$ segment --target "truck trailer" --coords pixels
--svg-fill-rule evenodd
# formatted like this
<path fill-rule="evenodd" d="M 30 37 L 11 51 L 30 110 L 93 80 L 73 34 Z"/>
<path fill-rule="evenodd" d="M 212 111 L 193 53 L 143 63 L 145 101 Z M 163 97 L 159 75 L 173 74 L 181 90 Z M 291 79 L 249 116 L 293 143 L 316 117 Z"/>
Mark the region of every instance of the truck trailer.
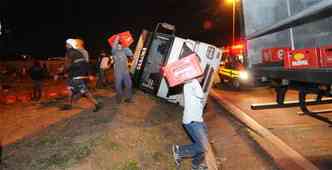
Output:
<path fill-rule="evenodd" d="M 175 28 L 168 24 L 164 23 L 159 23 L 154 31 L 143 30 L 136 46 L 133 63 L 131 68 L 131 72 L 134 84 L 140 89 L 147 93 L 151 94 L 168 101 L 183 106 L 183 99 L 182 84 L 171 88 L 168 84 L 167 80 L 161 75 L 161 67 L 176 61 L 180 58 L 194 52 L 200 59 L 200 64 L 203 71 L 203 80 L 200 82 L 205 96 L 203 101 L 206 105 L 208 94 L 213 82 L 214 72 L 218 70 L 220 61 L 221 51 L 216 46 L 201 42 L 175 36 Z M 162 33 L 158 27 L 163 26 L 164 30 Z M 172 30 L 167 32 L 165 30 Z"/>
<path fill-rule="evenodd" d="M 313 103 L 318 104 L 331 103 L 330 100 L 323 100 L 322 97 L 332 97 L 332 12 L 332 0 L 241 0 L 238 5 L 241 18 L 241 24 L 242 35 L 245 40 L 245 50 L 246 66 L 249 71 L 251 76 L 256 80 L 269 81 L 273 83 L 276 91 L 276 102 L 278 106 L 284 106 L 288 104 L 284 101 L 286 92 L 289 88 L 293 88 L 299 91 L 299 105 L 304 113 L 313 114 L 307 107 L 306 96 L 310 93 L 318 95 Z"/>

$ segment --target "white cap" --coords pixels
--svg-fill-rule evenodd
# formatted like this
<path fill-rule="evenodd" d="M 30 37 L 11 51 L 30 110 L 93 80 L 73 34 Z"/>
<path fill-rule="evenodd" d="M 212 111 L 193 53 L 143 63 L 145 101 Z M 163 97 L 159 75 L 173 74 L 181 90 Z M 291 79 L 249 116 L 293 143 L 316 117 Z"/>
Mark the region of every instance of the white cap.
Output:
<path fill-rule="evenodd" d="M 76 49 L 77 47 L 77 41 L 74 39 L 68 39 L 67 38 L 66 43 L 70 45 L 74 48 Z"/>

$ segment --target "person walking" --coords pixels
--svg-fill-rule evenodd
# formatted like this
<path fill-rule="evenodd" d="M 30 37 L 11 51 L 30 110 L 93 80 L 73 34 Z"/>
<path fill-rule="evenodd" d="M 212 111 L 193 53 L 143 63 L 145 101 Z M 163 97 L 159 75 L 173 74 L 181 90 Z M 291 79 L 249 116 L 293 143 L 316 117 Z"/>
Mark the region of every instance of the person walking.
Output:
<path fill-rule="evenodd" d="M 65 110 L 73 108 L 72 107 L 73 101 L 83 96 L 87 97 L 95 106 L 94 110 L 92 111 L 96 112 L 100 110 L 102 106 L 102 104 L 97 101 L 92 95 L 89 91 L 87 85 L 86 81 L 89 79 L 89 65 L 87 61 L 81 52 L 76 49 L 75 48 L 77 44 L 75 43 L 77 43 L 75 39 L 69 39 L 67 40 L 66 41 L 66 47 L 67 49 L 65 57 L 65 68 L 68 72 L 68 80 L 69 98 L 68 100 L 69 104 L 66 104 L 64 108 Z"/>
<path fill-rule="evenodd" d="M 183 86 L 184 104 L 183 118 L 182 122 L 185 129 L 187 133 L 191 138 L 193 144 L 181 145 L 175 145 L 177 144 L 172 145 L 172 151 L 175 162 L 177 167 L 179 167 L 182 159 L 185 158 L 192 158 L 192 170 L 200 170 L 207 169 L 207 166 L 203 163 L 205 159 L 205 154 L 208 150 L 208 146 L 209 144 L 207 132 L 207 127 L 203 119 L 203 111 L 204 107 L 203 102 L 204 94 L 201 86 L 198 79 L 191 79 L 193 80 L 186 81 Z"/>
<path fill-rule="evenodd" d="M 107 70 L 110 68 L 111 64 L 111 60 L 109 56 L 104 52 L 103 51 L 100 55 L 99 59 L 98 57 L 97 68 L 98 78 L 97 83 L 97 87 L 106 87 L 108 84 L 109 83 L 107 77 Z"/>
<path fill-rule="evenodd" d="M 119 37 L 117 34 L 114 41 L 111 46 L 112 46 L 112 58 L 114 62 L 114 68 L 115 86 L 117 94 L 116 96 L 118 104 L 119 103 L 121 103 L 124 96 L 123 88 L 123 84 L 124 84 L 126 91 L 126 97 L 124 101 L 127 102 L 132 102 L 132 83 L 128 68 L 128 58 L 126 57 L 132 57 L 133 53 L 130 48 L 126 48 L 121 45 L 119 41 Z"/>
<path fill-rule="evenodd" d="M 37 101 L 41 99 L 43 86 L 43 80 L 45 77 L 45 71 L 42 67 L 39 61 L 35 60 L 32 67 L 29 70 L 31 80 L 32 78 L 33 84 L 33 89 L 32 100 L 33 100 Z"/>

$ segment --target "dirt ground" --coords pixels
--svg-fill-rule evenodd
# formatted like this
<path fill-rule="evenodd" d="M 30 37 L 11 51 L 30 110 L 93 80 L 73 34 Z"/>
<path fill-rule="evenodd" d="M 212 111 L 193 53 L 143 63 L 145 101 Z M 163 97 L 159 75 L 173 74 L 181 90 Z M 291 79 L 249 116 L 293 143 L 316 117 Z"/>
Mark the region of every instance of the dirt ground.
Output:
<path fill-rule="evenodd" d="M 185 144 L 190 142 L 181 125 L 182 113 L 183 108 L 139 91 L 135 90 L 133 103 L 116 104 L 115 95 L 112 86 L 105 89 L 91 89 L 99 101 L 103 101 L 105 107 L 98 112 L 92 112 L 93 106 L 85 99 L 80 99 L 72 111 L 64 111 L 60 109 L 64 103 L 64 98 L 60 96 L 52 99 L 46 98 L 40 102 L 18 103 L 11 105 L 1 105 L 0 110 L 2 123 L 0 131 L 2 150 L 0 169 L 7 170 L 126 170 L 169 170 L 176 169 L 170 150 L 171 143 Z M 209 137 L 212 143 L 220 167 L 224 170 L 277 170 L 276 166 L 270 158 L 250 138 L 246 128 L 229 116 L 214 104 L 209 104 L 205 117 L 209 130 Z M 192 163 L 189 159 L 182 162 L 181 170 L 189 170 Z M 63 87 L 63 83 L 51 84 L 49 89 L 55 90 L 59 87 Z M 89 85 L 94 87 L 93 83 Z"/>

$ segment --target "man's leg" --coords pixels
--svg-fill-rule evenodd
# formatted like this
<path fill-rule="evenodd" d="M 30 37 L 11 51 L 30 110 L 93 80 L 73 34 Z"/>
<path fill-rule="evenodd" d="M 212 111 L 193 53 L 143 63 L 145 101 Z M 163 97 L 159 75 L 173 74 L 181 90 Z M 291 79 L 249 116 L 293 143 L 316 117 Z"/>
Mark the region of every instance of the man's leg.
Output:
<path fill-rule="evenodd" d="M 96 74 L 97 76 L 96 88 L 98 88 L 102 87 L 102 83 L 101 74 L 101 70 L 98 70 Z"/>
<path fill-rule="evenodd" d="M 121 103 L 122 99 L 123 92 L 122 85 L 123 76 L 119 75 L 115 75 L 115 87 L 116 91 L 117 95 L 116 93 L 116 98 L 118 103 Z"/>
<path fill-rule="evenodd" d="M 196 131 L 191 135 L 194 142 L 197 143 L 200 151 L 193 157 L 192 164 L 193 169 L 198 169 L 200 165 L 201 164 L 203 163 L 205 156 L 205 154 L 208 150 L 208 146 L 209 144 L 208 139 L 208 135 L 207 128 L 204 122 L 195 122 L 194 125 L 195 126 L 192 130 Z"/>
<path fill-rule="evenodd" d="M 40 81 L 38 82 L 37 91 L 37 100 L 40 100 L 42 96 L 43 83 Z"/>
<path fill-rule="evenodd" d="M 103 70 L 102 68 L 100 71 L 101 82 L 103 87 L 107 86 L 106 85 L 105 72 L 104 68 Z"/>
<path fill-rule="evenodd" d="M 127 97 L 126 102 L 131 102 L 132 98 L 132 83 L 131 78 L 129 74 L 125 74 L 124 79 L 125 86 L 126 92 Z"/>
<path fill-rule="evenodd" d="M 193 142 L 192 144 L 179 146 L 178 155 L 182 158 L 187 157 L 191 157 L 193 158 L 192 163 L 193 168 L 199 166 L 204 160 L 204 154 L 208 149 L 208 143 L 207 130 L 205 124 L 202 122 L 195 122 L 188 124 L 184 125 L 185 128 L 187 133 L 188 133 L 191 138 Z"/>
<path fill-rule="evenodd" d="M 76 93 L 77 95 L 77 85 L 76 80 L 68 80 L 68 88 L 67 86 L 68 92 L 68 96 L 67 100 L 64 105 L 63 108 L 63 110 L 68 110 L 72 108 L 73 103 L 75 95 Z"/>
<path fill-rule="evenodd" d="M 95 105 L 95 109 L 92 111 L 96 112 L 100 110 L 102 106 L 101 103 L 98 102 L 89 91 L 85 80 L 79 80 L 79 82 L 78 80 L 79 84 L 78 86 L 80 94 L 86 96 L 90 102 L 91 102 Z"/>
<path fill-rule="evenodd" d="M 32 100 L 36 100 L 37 98 L 37 85 L 36 81 L 33 81 L 33 87 Z"/>
<path fill-rule="evenodd" d="M 84 94 L 90 101 L 91 102 L 96 105 L 99 103 L 97 101 L 89 91 L 85 92 Z"/>

